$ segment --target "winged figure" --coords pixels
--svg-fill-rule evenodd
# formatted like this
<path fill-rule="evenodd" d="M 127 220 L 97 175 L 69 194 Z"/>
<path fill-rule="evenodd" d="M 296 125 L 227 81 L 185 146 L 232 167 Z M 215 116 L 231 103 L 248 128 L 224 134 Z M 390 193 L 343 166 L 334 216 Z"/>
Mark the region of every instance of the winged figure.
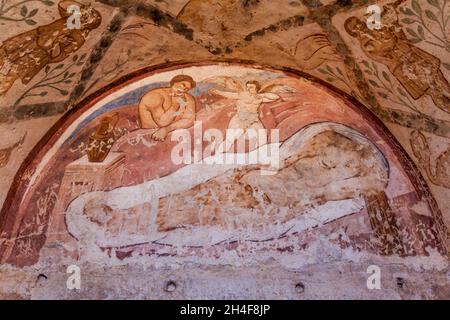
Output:
<path fill-rule="evenodd" d="M 226 76 L 218 76 L 204 80 L 205 83 L 212 83 L 228 91 L 220 90 L 216 88 L 209 90 L 210 93 L 229 99 L 236 101 L 235 107 L 236 113 L 229 122 L 228 129 L 244 129 L 244 136 L 249 129 L 260 130 L 258 129 L 265 129 L 259 117 L 260 108 L 262 104 L 276 101 L 282 99 L 279 94 L 284 93 L 293 93 L 298 91 L 290 84 L 290 79 L 277 78 L 266 82 L 262 84 L 255 80 L 248 81 L 244 83 L 237 79 Z M 227 135 L 225 141 L 216 149 L 220 152 L 226 152 L 233 148 L 233 143 L 243 136 Z"/>

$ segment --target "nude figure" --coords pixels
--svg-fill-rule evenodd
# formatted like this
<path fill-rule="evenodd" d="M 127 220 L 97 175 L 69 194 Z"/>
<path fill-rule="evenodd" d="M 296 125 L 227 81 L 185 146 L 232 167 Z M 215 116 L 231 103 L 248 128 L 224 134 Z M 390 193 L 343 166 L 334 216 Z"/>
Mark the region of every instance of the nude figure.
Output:
<path fill-rule="evenodd" d="M 196 105 L 195 98 L 187 92 L 196 86 L 196 82 L 189 76 L 185 75 L 178 75 L 173 78 L 170 83 L 170 87 L 158 88 L 150 91 L 142 97 L 138 107 L 138 110 L 141 128 L 146 129 L 153 129 L 155 130 L 151 137 L 157 141 L 163 141 L 167 136 L 171 132 L 178 129 L 184 129 L 193 126 L 195 119 L 195 111 Z"/>
<path fill-rule="evenodd" d="M 268 92 L 261 92 L 261 85 L 256 81 L 250 81 L 245 84 L 245 89 L 234 92 L 228 92 L 215 89 L 211 89 L 210 93 L 218 95 L 230 99 L 236 100 L 236 106 L 235 106 L 237 113 L 232 117 L 228 126 L 228 129 L 241 129 L 244 131 L 242 135 L 238 136 L 230 134 L 227 134 L 224 142 L 216 149 L 220 152 L 228 152 L 233 147 L 233 143 L 247 135 L 249 129 L 257 130 L 265 128 L 259 118 L 259 109 L 262 104 L 268 102 L 272 102 L 280 99 L 280 96 L 274 93 Z M 258 146 L 258 142 L 256 142 L 256 147 Z"/>

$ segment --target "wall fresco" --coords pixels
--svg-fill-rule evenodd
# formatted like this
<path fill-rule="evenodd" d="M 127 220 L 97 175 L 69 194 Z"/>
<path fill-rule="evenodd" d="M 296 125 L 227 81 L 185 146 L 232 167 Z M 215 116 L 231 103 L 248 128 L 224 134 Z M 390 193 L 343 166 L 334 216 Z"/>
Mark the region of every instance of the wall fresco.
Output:
<path fill-rule="evenodd" d="M 389 137 L 355 106 L 305 79 L 274 71 L 222 64 L 210 66 L 193 67 L 160 73 L 144 78 L 103 96 L 95 105 L 71 120 L 68 128 L 48 150 L 38 166 L 30 169 L 32 173 L 19 187 L 23 196 L 16 195 L 5 214 L 9 228 L 1 230 L 7 237 L 2 246 L 2 261 L 20 265 L 36 263 L 42 247 L 64 246 L 70 256 L 90 256 L 82 248 L 114 251 L 117 256 L 122 258 L 124 246 L 128 255 L 134 252 L 152 252 L 157 255 L 167 246 L 184 248 L 177 258 L 196 256 L 226 262 L 225 249 L 232 241 L 248 247 L 257 242 L 258 249 L 277 258 L 278 252 L 272 250 L 283 234 L 283 241 L 298 242 L 304 232 L 323 225 L 340 223 L 343 217 L 365 217 L 367 233 L 348 235 L 356 238 L 342 246 L 361 247 L 376 254 L 409 256 L 423 255 L 431 248 L 446 253 L 444 228 L 441 214 L 430 200 L 425 198 L 419 182 L 411 178 L 409 164 L 401 162 L 401 155 Z M 278 142 L 268 140 L 253 145 L 247 133 L 250 129 L 278 129 L 280 138 L 279 155 L 282 165 L 270 176 L 261 175 L 266 165 L 257 162 L 222 164 L 209 160 L 224 153 L 230 157 L 247 156 Z M 224 131 L 224 142 L 216 141 L 211 154 L 204 153 L 210 147 L 204 137 L 200 143 L 200 163 L 174 163 L 172 150 L 177 147 L 176 133 L 181 128 L 193 133 L 195 144 L 210 127 Z M 428 218 L 414 213 L 410 208 L 421 203 L 426 208 Z M 242 135 L 248 143 L 242 154 L 233 147 Z M 241 135 L 228 139 L 228 129 L 242 129 Z M 427 224 L 426 236 L 420 231 Z M 202 128 L 197 132 L 196 123 L 200 123 Z"/>
<path fill-rule="evenodd" d="M 227 279 L 226 265 L 258 278 L 254 263 L 264 263 L 287 279 L 310 263 L 322 278 L 331 270 L 342 272 L 336 261 L 364 266 L 374 259 L 396 280 L 393 264 L 404 266 L 404 277 L 416 282 L 427 277 L 419 269 L 432 264 L 433 289 L 423 282 L 414 290 L 386 293 L 385 297 L 448 297 L 448 229 L 450 225 L 449 188 L 450 88 L 449 31 L 450 0 L 393 0 L 373 1 L 382 10 L 380 30 L 367 27 L 369 0 L 339 1 L 328 0 L 292 1 L 100 0 L 96 1 L 0 0 L 0 131 L 3 137 L 0 146 L 0 297 L 9 296 L 4 275 L 16 274 L 19 279 L 33 277 L 29 270 L 62 267 L 66 262 L 84 264 L 92 275 L 97 272 L 88 261 L 100 261 L 114 268 L 129 264 L 173 267 L 181 265 L 186 275 L 216 264 Z M 242 129 L 242 137 L 250 136 L 252 129 L 279 130 L 279 145 L 271 142 L 271 137 L 247 145 L 241 155 L 237 150 L 240 135 L 225 142 L 220 153 L 239 159 L 279 146 L 281 160 L 276 174 L 259 175 L 271 168 L 261 164 L 220 165 L 224 170 L 193 163 L 173 164 L 170 151 L 178 145 L 171 139 L 177 129 L 185 129 L 193 135 L 215 128 L 225 136 L 226 129 Z M 70 5 L 80 5 L 87 23 L 82 30 L 69 30 L 66 25 Z M 351 265 L 343 273 L 354 278 L 341 285 L 346 295 L 366 296 L 366 292 L 358 291 Z M 42 297 L 58 291 L 49 288 L 41 291 L 31 279 L 28 289 L 13 297 Z M 193 137 L 191 160 L 198 159 L 198 153 L 218 157 L 205 141 L 198 145 Z M 183 95 L 172 92 L 171 79 L 183 75 L 179 91 L 189 90 Z M 321 282 L 309 271 L 305 271 L 318 287 Z M 234 284 L 240 298 L 247 291 Z M 183 296 L 202 297 L 199 290 Z M 325 296 L 323 289 L 307 297 Z M 84 291 L 83 297 L 102 295 Z M 222 288 L 224 296 L 235 293 Z M 214 286 L 208 281 L 204 293 Z M 112 296 L 122 296 L 114 288 Z M 190 262 L 198 266 L 189 271 Z M 293 297 L 287 290 L 283 297 Z"/>

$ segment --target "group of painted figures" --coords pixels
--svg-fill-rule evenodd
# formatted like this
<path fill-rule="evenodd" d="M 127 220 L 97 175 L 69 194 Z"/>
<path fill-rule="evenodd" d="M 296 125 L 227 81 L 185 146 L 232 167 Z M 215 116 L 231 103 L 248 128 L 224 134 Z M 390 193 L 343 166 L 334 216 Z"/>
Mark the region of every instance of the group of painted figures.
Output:
<path fill-rule="evenodd" d="M 99 27 L 102 21 L 100 13 L 91 7 L 69 0 L 59 2 L 58 7 L 61 18 L 51 23 L 23 33 L 4 41 L 0 48 L 0 96 L 5 94 L 12 86 L 18 78 L 24 85 L 28 84 L 46 65 L 63 61 L 82 47 L 91 31 Z M 397 10 L 401 0 L 383 7 L 382 21 L 390 23 L 383 23 L 381 29 L 370 30 L 364 21 L 354 16 L 347 19 L 345 25 L 346 32 L 358 40 L 365 54 L 375 61 L 385 65 L 414 99 L 418 99 L 425 95 L 429 95 L 433 100 L 436 106 L 445 111 L 450 113 L 450 86 L 440 69 L 441 61 L 431 54 L 411 44 L 407 38 L 399 23 Z M 80 29 L 68 29 L 67 20 L 70 15 L 67 9 L 72 5 L 78 5 L 81 13 L 80 20 Z M 325 39 L 318 37 L 307 37 L 302 46 L 314 45 L 316 42 L 320 44 Z M 321 50 L 315 50 L 319 57 Z M 314 53 L 310 58 L 314 61 Z M 322 44 L 319 49 L 323 48 Z"/>
<path fill-rule="evenodd" d="M 398 8 L 403 1 L 399 1 L 383 6 L 382 28 L 370 30 L 364 20 L 353 16 L 347 19 L 344 26 L 347 33 L 358 41 L 366 56 L 375 61 L 386 66 L 413 99 L 417 100 L 428 95 L 437 107 L 450 114 L 450 85 L 440 69 L 441 61 L 436 57 L 412 44 L 408 39 L 399 22 L 398 15 Z M 5 95 L 19 78 L 25 86 L 47 65 L 63 61 L 83 46 L 90 33 L 101 25 L 102 19 L 100 12 L 89 6 L 70 0 L 59 1 L 58 8 L 61 18 L 47 25 L 43 25 L 10 38 L 2 42 L 0 48 L 0 96 Z M 193 106 L 196 100 L 186 92 L 195 87 L 195 82 L 189 77 L 180 77 L 172 79 L 171 88 L 162 88 L 148 93 L 143 97 L 139 110 L 142 127 L 157 129 L 152 137 L 156 140 L 163 140 L 168 133 L 178 128 L 185 128 L 191 126 L 195 116 Z M 235 92 L 212 91 L 216 94 L 239 101 L 237 105 L 238 113 L 230 123 L 230 128 L 261 128 L 257 110 L 260 103 L 276 100 L 276 94 L 259 92 L 260 84 L 248 83 L 242 88 L 235 87 Z M 308 63 L 317 67 L 321 62 L 322 55 L 330 45 L 325 37 L 313 36 L 302 39 L 300 48 L 317 48 L 312 55 L 308 55 Z M 67 28 L 67 20 L 71 14 L 68 8 L 73 5 L 80 7 L 80 29 Z M 449 174 L 443 173 L 444 177 L 439 179 L 439 184 L 448 187 Z M 414 152 L 420 159 L 420 151 L 418 146 Z"/>

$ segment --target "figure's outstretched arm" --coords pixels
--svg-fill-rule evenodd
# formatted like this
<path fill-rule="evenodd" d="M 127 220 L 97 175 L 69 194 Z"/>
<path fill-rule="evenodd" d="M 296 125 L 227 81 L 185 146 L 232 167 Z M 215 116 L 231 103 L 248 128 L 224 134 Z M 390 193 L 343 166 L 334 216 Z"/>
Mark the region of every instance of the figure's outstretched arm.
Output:
<path fill-rule="evenodd" d="M 233 99 L 239 99 L 239 97 L 238 93 L 234 92 L 230 92 L 222 91 L 217 89 L 213 89 L 209 91 L 210 93 L 218 95 L 226 98 Z"/>
<path fill-rule="evenodd" d="M 272 93 L 264 93 L 263 96 L 263 102 L 273 102 L 280 99 L 281 98 L 278 94 Z"/>

